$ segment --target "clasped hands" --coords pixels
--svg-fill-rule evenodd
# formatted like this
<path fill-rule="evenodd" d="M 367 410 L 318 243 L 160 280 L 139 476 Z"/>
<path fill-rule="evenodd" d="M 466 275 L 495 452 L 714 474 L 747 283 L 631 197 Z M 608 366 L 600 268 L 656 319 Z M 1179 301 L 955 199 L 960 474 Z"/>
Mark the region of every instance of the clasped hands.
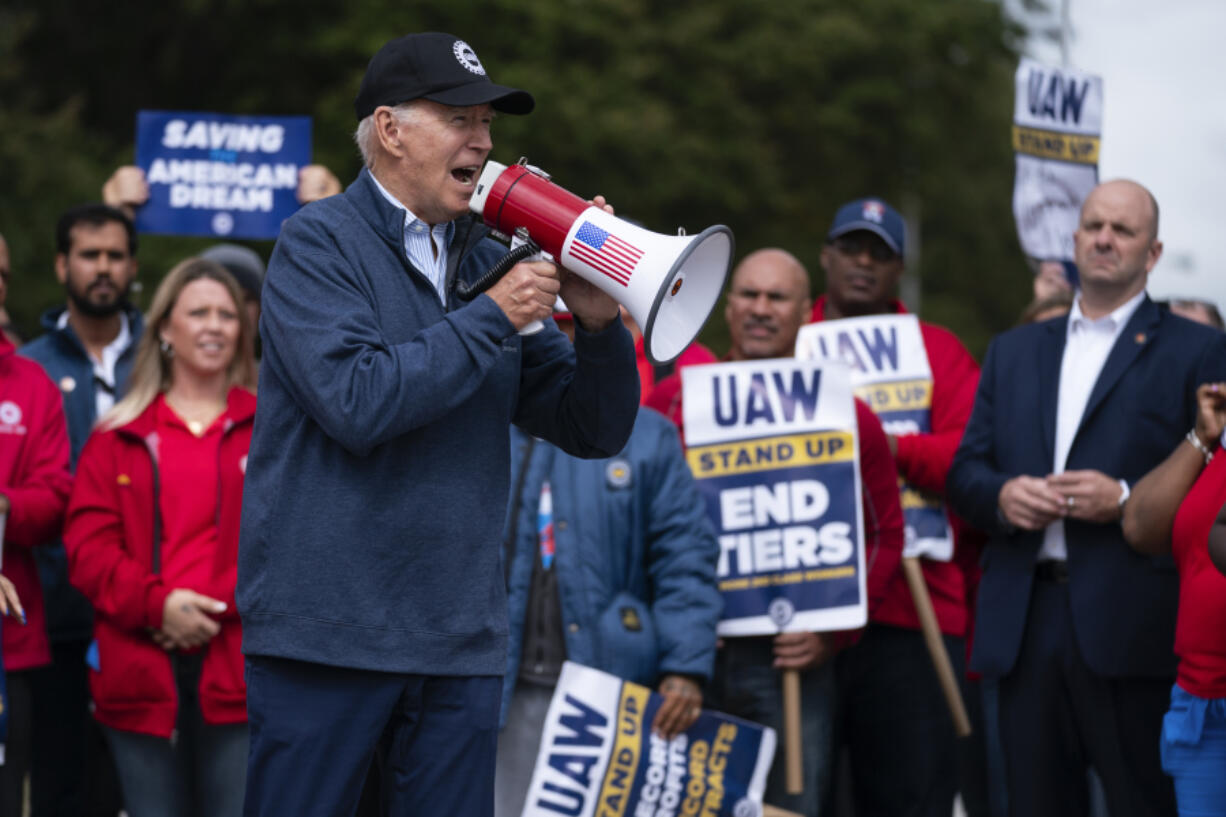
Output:
<path fill-rule="evenodd" d="M 1006 520 L 1016 527 L 1028 530 L 1040 530 L 1058 519 L 1071 518 L 1098 523 L 1118 521 L 1123 513 L 1119 503 L 1123 490 L 1117 479 L 1095 470 L 1075 470 L 1043 477 L 1019 476 L 1008 480 L 1002 487 L 998 500 L 1000 510 Z M 1198 388 L 1196 394 L 1198 413 L 1193 431 L 1207 450 L 1215 448 L 1226 427 L 1226 383 L 1205 383 Z"/>
<path fill-rule="evenodd" d="M 1002 514 L 1010 524 L 1026 530 L 1040 530 L 1060 518 L 1071 518 L 1098 523 L 1117 521 L 1122 514 L 1118 503 L 1123 491 L 1118 480 L 1096 470 L 1074 470 L 1042 477 L 1020 476 L 1008 480 L 1001 489 L 998 502 Z"/>

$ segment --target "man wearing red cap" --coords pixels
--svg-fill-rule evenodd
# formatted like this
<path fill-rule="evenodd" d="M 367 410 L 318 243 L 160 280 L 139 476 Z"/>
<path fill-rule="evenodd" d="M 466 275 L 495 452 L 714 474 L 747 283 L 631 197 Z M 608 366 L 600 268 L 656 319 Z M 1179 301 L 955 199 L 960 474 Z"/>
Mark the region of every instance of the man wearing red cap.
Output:
<path fill-rule="evenodd" d="M 493 84 L 471 46 L 449 34 L 414 34 L 388 42 L 369 63 L 355 103 L 358 144 L 367 166 L 347 191 L 306 206 L 286 222 L 269 264 L 262 296 L 260 400 L 247 467 L 236 600 L 243 619 L 251 742 L 246 815 L 328 815 L 353 813 L 368 767 L 379 758 L 384 815 L 490 815 L 501 684 L 507 661 L 507 607 L 499 551 L 510 474 L 508 426 L 511 422 L 579 457 L 610 457 L 623 447 L 634 423 L 638 392 L 632 341 L 611 298 L 547 262 L 521 262 L 484 294 L 464 303 L 455 289 L 484 275 L 504 251 L 467 212 L 481 167 L 490 151 L 493 111 L 526 115 L 534 105 L 529 93 Z M 548 315 L 560 291 L 579 324 L 574 348 L 554 327 L 527 337 L 516 330 Z"/>
<path fill-rule="evenodd" d="M 957 786 L 955 743 L 951 719 L 926 650 L 914 604 L 903 573 L 894 574 L 881 605 L 870 613 L 870 623 L 861 642 L 838 657 L 840 734 L 851 750 L 854 798 L 859 812 L 899 815 L 949 815 Z M 894 295 L 904 267 L 905 227 L 900 213 L 880 199 L 868 198 L 847 203 L 837 211 L 820 256 L 826 276 L 826 293 L 815 300 L 812 321 L 903 313 L 907 311 Z M 945 479 L 970 414 L 978 380 L 978 365 L 955 336 L 946 329 L 921 321 L 919 327 L 931 371 L 930 431 L 904 434 L 884 423 L 899 475 L 912 487 L 928 495 L 943 496 Z M 964 665 L 964 639 L 968 626 L 967 585 L 962 565 L 964 529 L 956 520 L 951 520 L 955 541 L 954 559 L 945 561 L 922 557 L 920 562 L 946 646 L 956 670 Z"/>

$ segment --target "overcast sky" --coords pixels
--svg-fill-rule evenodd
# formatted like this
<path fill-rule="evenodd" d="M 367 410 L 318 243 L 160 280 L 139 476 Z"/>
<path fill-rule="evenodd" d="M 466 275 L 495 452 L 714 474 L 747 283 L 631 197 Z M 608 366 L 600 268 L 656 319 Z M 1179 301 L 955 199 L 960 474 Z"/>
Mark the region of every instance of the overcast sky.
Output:
<path fill-rule="evenodd" d="M 1160 234 L 1166 249 L 1150 278 L 1149 292 L 1155 297 L 1188 296 L 1209 299 L 1226 309 L 1226 120 L 1226 0 L 1069 0 L 1073 33 L 1069 54 L 1071 67 L 1100 75 L 1104 81 L 1104 117 L 1099 179 L 1130 177 L 1151 188 L 1161 207 Z M 1034 43 L 1029 52 L 1033 58 L 1059 65 L 1059 46 Z M 1052 0 L 1058 10 L 1061 0 Z"/>

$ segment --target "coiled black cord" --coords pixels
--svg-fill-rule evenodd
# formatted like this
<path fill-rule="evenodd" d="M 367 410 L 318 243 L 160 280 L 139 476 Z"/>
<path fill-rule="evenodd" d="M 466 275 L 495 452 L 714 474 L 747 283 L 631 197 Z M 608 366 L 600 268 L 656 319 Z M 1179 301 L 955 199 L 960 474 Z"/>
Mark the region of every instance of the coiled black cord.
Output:
<path fill-rule="evenodd" d="M 541 251 L 540 246 L 530 239 L 524 239 L 525 243 L 511 250 L 501 258 L 480 278 L 471 284 L 461 281 L 456 288 L 456 294 L 462 301 L 470 301 L 474 298 L 494 285 L 518 263 Z"/>

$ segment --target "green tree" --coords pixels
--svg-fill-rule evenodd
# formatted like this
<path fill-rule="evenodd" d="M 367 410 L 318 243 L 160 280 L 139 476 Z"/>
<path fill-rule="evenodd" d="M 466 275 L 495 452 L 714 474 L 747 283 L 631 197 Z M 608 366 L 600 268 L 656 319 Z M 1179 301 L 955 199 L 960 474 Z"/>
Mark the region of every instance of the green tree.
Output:
<path fill-rule="evenodd" d="M 736 233 L 738 256 L 765 244 L 786 247 L 805 261 L 820 292 L 819 251 L 836 205 L 867 193 L 908 205 L 922 226 L 921 315 L 954 328 L 977 354 L 994 333 L 1012 324 L 1030 291 L 1010 211 L 1013 161 L 1008 141 L 1019 31 L 1005 23 L 999 4 L 977 0 L 914 3 L 909 0 L 793 0 L 777 3 L 634 0 L 456 0 L 442 5 L 353 0 L 348 3 L 194 0 L 172 6 L 141 0 L 115 5 L 12 0 L 0 18 L 0 126 L 0 154 L 8 179 L 0 194 L 0 224 L 20 261 L 10 309 L 27 333 L 38 310 L 63 298 L 49 276 L 54 214 L 69 203 L 94 197 L 113 166 L 131 160 L 135 112 L 147 108 L 314 116 L 315 156 L 347 181 L 360 167 L 352 142 L 352 100 L 369 56 L 391 36 L 411 31 L 446 30 L 468 39 L 498 82 L 531 89 L 539 105 L 531 117 L 504 116 L 496 123 L 494 159 L 510 163 L 523 154 L 581 196 L 602 192 L 625 214 L 660 232 L 725 223 Z M 142 238 L 142 265 L 148 282 L 207 240 L 152 236 Z M 702 337 L 719 352 L 726 347 L 726 331 L 718 312 Z"/>

